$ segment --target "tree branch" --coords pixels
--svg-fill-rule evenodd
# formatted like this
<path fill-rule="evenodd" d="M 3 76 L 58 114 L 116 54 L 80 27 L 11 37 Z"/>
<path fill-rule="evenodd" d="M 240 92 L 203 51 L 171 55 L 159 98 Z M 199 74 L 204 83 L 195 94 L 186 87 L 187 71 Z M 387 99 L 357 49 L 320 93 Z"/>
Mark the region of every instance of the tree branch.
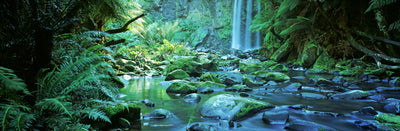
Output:
<path fill-rule="evenodd" d="M 370 35 L 369 35 L 366 33 L 361 31 L 357 31 L 356 33 L 361 36 L 371 38 L 369 39 L 374 39 L 379 40 L 386 43 L 392 44 L 398 46 L 400 46 L 400 42 L 395 41 L 387 39 L 381 37 L 377 37 Z"/>
<path fill-rule="evenodd" d="M 117 29 L 113 29 L 105 31 L 107 33 L 112 34 L 124 32 L 128 30 L 129 29 L 127 29 L 130 24 L 140 18 L 146 15 L 146 13 L 145 15 L 144 13 L 132 19 L 125 23 L 123 27 Z"/>

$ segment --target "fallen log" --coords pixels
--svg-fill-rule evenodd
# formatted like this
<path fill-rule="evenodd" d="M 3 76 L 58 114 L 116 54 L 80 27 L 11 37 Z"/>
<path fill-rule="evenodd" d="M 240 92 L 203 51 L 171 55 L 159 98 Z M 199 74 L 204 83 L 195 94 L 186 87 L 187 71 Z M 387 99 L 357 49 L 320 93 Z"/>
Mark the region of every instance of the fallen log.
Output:
<path fill-rule="evenodd" d="M 133 22 L 140 18 L 145 16 L 147 14 L 142 14 L 132 19 L 125 23 L 123 27 L 117 29 L 113 29 L 105 31 L 106 33 L 113 34 L 124 32 L 128 30 L 128 26 Z"/>

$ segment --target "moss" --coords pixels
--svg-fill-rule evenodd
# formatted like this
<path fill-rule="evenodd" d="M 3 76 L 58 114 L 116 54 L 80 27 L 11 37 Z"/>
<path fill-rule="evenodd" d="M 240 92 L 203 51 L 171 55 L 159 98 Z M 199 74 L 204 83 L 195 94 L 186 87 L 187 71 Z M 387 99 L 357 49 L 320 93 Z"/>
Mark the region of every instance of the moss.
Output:
<path fill-rule="evenodd" d="M 400 130 L 400 116 L 398 115 L 390 114 L 386 113 L 383 113 L 379 114 L 375 116 L 375 120 L 379 123 L 380 123 L 385 126 L 393 129 L 394 130 Z"/>
<path fill-rule="evenodd" d="M 333 69 L 335 64 L 335 60 L 329 57 L 329 55 L 325 50 L 318 58 L 314 64 L 312 69 L 308 70 L 311 72 L 318 73 L 328 73 Z"/>
<path fill-rule="evenodd" d="M 251 65 L 246 65 L 240 66 L 240 71 L 243 72 L 251 72 L 258 71 L 264 69 L 264 67 L 262 65 L 258 64 L 249 64 Z"/>
<path fill-rule="evenodd" d="M 278 82 L 283 81 L 290 80 L 290 77 L 289 76 L 285 74 L 280 72 L 276 72 L 262 71 L 256 71 L 258 72 L 254 72 L 250 74 L 255 75 L 258 77 L 261 77 L 267 80 L 280 81 Z"/>
<path fill-rule="evenodd" d="M 218 78 L 218 74 L 214 73 L 209 73 L 209 72 L 204 74 L 200 77 L 200 81 L 209 81 L 217 83 L 222 83 L 222 81 Z"/>
<path fill-rule="evenodd" d="M 275 65 L 270 67 L 269 69 L 275 71 L 287 71 L 290 69 L 286 66 L 281 64 L 277 64 Z"/>
<path fill-rule="evenodd" d="M 181 69 L 176 69 L 178 70 L 175 70 L 171 72 L 167 75 L 165 80 L 168 81 L 168 80 L 181 79 L 185 79 L 189 78 L 189 76 L 186 72 Z"/>
<path fill-rule="evenodd" d="M 269 108 L 273 108 L 276 107 L 268 103 L 256 102 L 252 101 L 252 102 L 244 100 L 235 100 L 235 103 L 244 103 L 245 105 L 235 114 L 234 119 L 237 120 L 246 117 L 247 115 L 251 115 L 258 111 Z"/>
<path fill-rule="evenodd" d="M 209 81 L 205 81 L 207 82 L 190 82 L 187 84 L 194 86 L 198 88 L 203 88 L 207 87 L 218 88 L 224 88 L 227 86 L 223 84 L 222 84 Z"/>
<path fill-rule="evenodd" d="M 117 114 L 126 110 L 129 110 L 131 108 L 139 108 L 140 106 L 138 104 L 134 103 L 120 103 L 114 106 L 107 106 L 103 108 L 103 110 L 107 115 L 108 116 L 113 116 Z"/>
<path fill-rule="evenodd" d="M 179 93 L 186 94 L 195 93 L 197 92 L 197 88 L 196 87 L 191 85 L 186 81 L 178 81 L 173 83 L 168 87 L 166 91 L 170 93 Z"/>
<path fill-rule="evenodd" d="M 265 61 L 261 63 L 264 67 L 268 67 L 278 64 L 278 62 L 271 60 L 267 61 Z"/>

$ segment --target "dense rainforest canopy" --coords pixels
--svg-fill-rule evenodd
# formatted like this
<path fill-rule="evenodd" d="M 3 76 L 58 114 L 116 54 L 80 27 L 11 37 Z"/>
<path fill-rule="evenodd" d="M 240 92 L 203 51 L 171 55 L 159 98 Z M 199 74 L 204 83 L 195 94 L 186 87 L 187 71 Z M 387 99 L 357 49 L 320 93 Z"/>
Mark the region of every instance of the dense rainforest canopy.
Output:
<path fill-rule="evenodd" d="M 278 63 L 285 68 L 300 67 L 306 68 L 308 73 L 333 74 L 354 77 L 373 75 L 381 79 L 389 78 L 399 85 L 400 58 L 400 0 L 255 0 L 246 8 L 255 7 L 250 10 L 251 26 L 247 30 L 259 33 L 261 44 L 259 49 L 248 51 L 231 49 L 234 6 L 235 1 L 227 0 L 222 1 L 214 0 L 2 0 L 0 7 L 1 26 L 0 43 L 0 123 L 2 130 L 30 130 L 34 129 L 45 130 L 103 129 L 130 128 L 134 123 L 133 118 L 124 117 L 139 107 L 134 103 L 122 103 L 118 101 L 119 89 L 126 85 L 119 76 L 129 75 L 144 76 L 165 76 L 181 68 L 184 72 L 182 78 L 202 76 L 204 69 L 217 71 L 221 66 L 234 65 L 243 72 L 264 69 L 260 62 L 248 68 L 238 67 L 240 59 L 251 58 Z M 230 54 L 240 57 L 225 64 L 222 57 L 198 57 L 200 51 L 216 56 Z M 176 62 L 179 56 L 189 56 L 186 61 Z M 132 116 L 141 116 L 136 111 Z M 274 65 L 264 62 L 267 66 Z M 195 86 L 184 84 L 189 87 Z M 399 129 L 398 125 L 393 128 Z"/>

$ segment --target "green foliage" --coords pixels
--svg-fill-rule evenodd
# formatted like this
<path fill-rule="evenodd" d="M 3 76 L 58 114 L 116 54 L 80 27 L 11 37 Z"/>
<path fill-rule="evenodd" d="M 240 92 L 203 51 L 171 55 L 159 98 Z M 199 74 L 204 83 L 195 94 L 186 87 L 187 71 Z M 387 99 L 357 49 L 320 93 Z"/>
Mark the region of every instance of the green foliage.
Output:
<path fill-rule="evenodd" d="M 32 126 L 32 124 L 35 120 L 36 118 L 34 114 L 30 113 L 32 109 L 27 106 L 21 104 L 14 101 L 8 101 L 10 102 L 6 104 L 4 103 L 0 103 L 0 112 L 1 126 L 3 131 L 6 130 L 25 130 Z"/>
<path fill-rule="evenodd" d="M 371 11 L 375 9 L 381 8 L 388 5 L 392 4 L 399 1 L 400 0 L 371 0 L 370 2 L 370 6 L 368 8 L 365 12 L 367 12 Z"/>
<path fill-rule="evenodd" d="M 13 70 L 3 67 L 0 66 L 0 95 L 2 96 L 6 96 L 11 94 L 9 93 L 16 94 L 19 92 L 22 92 L 23 94 L 30 95 L 30 93 L 26 87 L 26 85 L 23 80 L 19 78 L 14 74 Z"/>

